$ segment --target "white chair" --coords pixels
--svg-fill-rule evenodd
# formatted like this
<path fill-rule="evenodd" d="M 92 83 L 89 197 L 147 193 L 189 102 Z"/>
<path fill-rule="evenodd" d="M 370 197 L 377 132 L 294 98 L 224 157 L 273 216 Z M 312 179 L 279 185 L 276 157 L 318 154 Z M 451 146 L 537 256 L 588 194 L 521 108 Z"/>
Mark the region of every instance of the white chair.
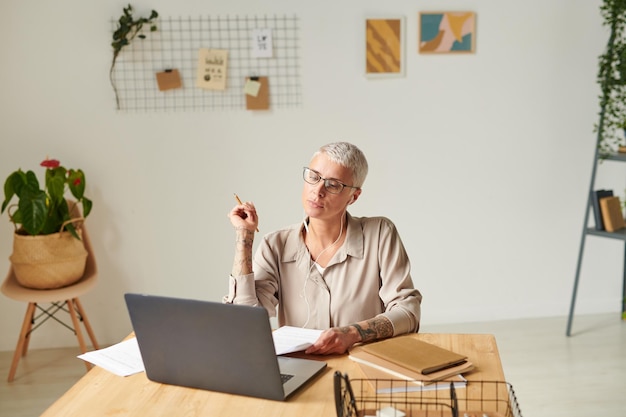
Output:
<path fill-rule="evenodd" d="M 9 382 L 13 381 L 20 358 L 27 354 L 31 333 L 46 321 L 51 318 L 74 332 L 77 338 L 81 352 L 85 353 L 87 349 L 80 325 L 81 320 L 95 349 L 99 348 L 94 334 L 85 312 L 78 298 L 94 288 L 97 278 L 97 266 L 87 229 L 83 223 L 82 230 L 82 237 L 88 254 L 85 271 L 83 277 L 75 283 L 62 288 L 42 290 L 23 287 L 17 282 L 12 265 L 9 270 L 7 276 L 0 289 L 3 294 L 12 299 L 28 303 L 21 330 L 13 358 L 8 378 Z M 67 312 L 71 319 L 71 324 L 67 324 L 57 317 L 56 313 Z M 42 308 L 41 303 L 49 304 L 48 308 Z M 92 365 L 85 362 L 88 371 Z"/>

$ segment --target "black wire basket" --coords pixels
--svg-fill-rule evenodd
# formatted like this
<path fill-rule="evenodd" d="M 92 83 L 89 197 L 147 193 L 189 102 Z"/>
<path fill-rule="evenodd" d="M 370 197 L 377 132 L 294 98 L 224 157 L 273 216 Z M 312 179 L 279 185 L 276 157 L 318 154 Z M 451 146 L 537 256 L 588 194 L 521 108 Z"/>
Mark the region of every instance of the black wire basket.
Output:
<path fill-rule="evenodd" d="M 511 384 L 503 381 L 440 381 L 436 383 L 390 379 L 349 379 L 348 374 L 334 373 L 334 388 L 337 417 L 364 417 L 368 416 L 391 417 L 523 417 L 515 393 Z"/>

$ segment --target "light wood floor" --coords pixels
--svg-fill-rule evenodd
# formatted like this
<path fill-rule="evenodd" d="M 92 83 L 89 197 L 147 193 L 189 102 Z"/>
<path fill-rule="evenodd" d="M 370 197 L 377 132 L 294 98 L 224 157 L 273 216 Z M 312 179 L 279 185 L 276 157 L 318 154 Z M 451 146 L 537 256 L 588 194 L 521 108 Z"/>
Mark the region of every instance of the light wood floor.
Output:
<path fill-rule="evenodd" d="M 520 320 L 432 326 L 423 323 L 421 331 L 436 333 L 488 333 L 495 334 L 507 381 L 513 385 L 524 417 L 542 416 L 557 417 L 581 417 L 585 416 L 626 417 L 626 323 L 620 320 L 618 314 L 575 316 L 572 337 L 565 337 L 566 318 L 528 319 Z M 77 348 L 34 350 L 20 362 L 14 383 L 5 382 L 13 352 L 0 352 L 0 417 L 38 416 L 85 373 L 85 367 L 82 361 L 74 357 L 79 353 Z"/>

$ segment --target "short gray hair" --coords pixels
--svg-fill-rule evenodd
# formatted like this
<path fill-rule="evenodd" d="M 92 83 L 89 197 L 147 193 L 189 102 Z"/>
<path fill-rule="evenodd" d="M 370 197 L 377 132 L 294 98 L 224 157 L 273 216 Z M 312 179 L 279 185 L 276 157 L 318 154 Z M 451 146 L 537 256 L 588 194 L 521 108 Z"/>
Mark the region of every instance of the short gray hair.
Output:
<path fill-rule="evenodd" d="M 321 154 L 326 154 L 331 161 L 351 170 L 353 175 L 354 186 L 361 188 L 366 178 L 368 171 L 368 165 L 366 157 L 358 147 L 348 142 L 336 142 L 334 143 L 326 144 L 313 154 L 312 159 Z"/>

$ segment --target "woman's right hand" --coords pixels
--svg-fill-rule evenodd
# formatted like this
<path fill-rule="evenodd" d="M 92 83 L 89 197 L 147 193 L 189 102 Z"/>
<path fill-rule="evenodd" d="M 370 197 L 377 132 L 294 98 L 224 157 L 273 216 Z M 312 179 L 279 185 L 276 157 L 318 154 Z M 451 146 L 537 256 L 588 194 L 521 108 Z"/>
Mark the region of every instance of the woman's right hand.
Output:
<path fill-rule="evenodd" d="M 237 229 L 245 229 L 253 232 L 258 229 L 258 218 L 255 206 L 252 202 L 245 202 L 237 205 L 227 214 L 230 220 L 232 225 Z"/>

